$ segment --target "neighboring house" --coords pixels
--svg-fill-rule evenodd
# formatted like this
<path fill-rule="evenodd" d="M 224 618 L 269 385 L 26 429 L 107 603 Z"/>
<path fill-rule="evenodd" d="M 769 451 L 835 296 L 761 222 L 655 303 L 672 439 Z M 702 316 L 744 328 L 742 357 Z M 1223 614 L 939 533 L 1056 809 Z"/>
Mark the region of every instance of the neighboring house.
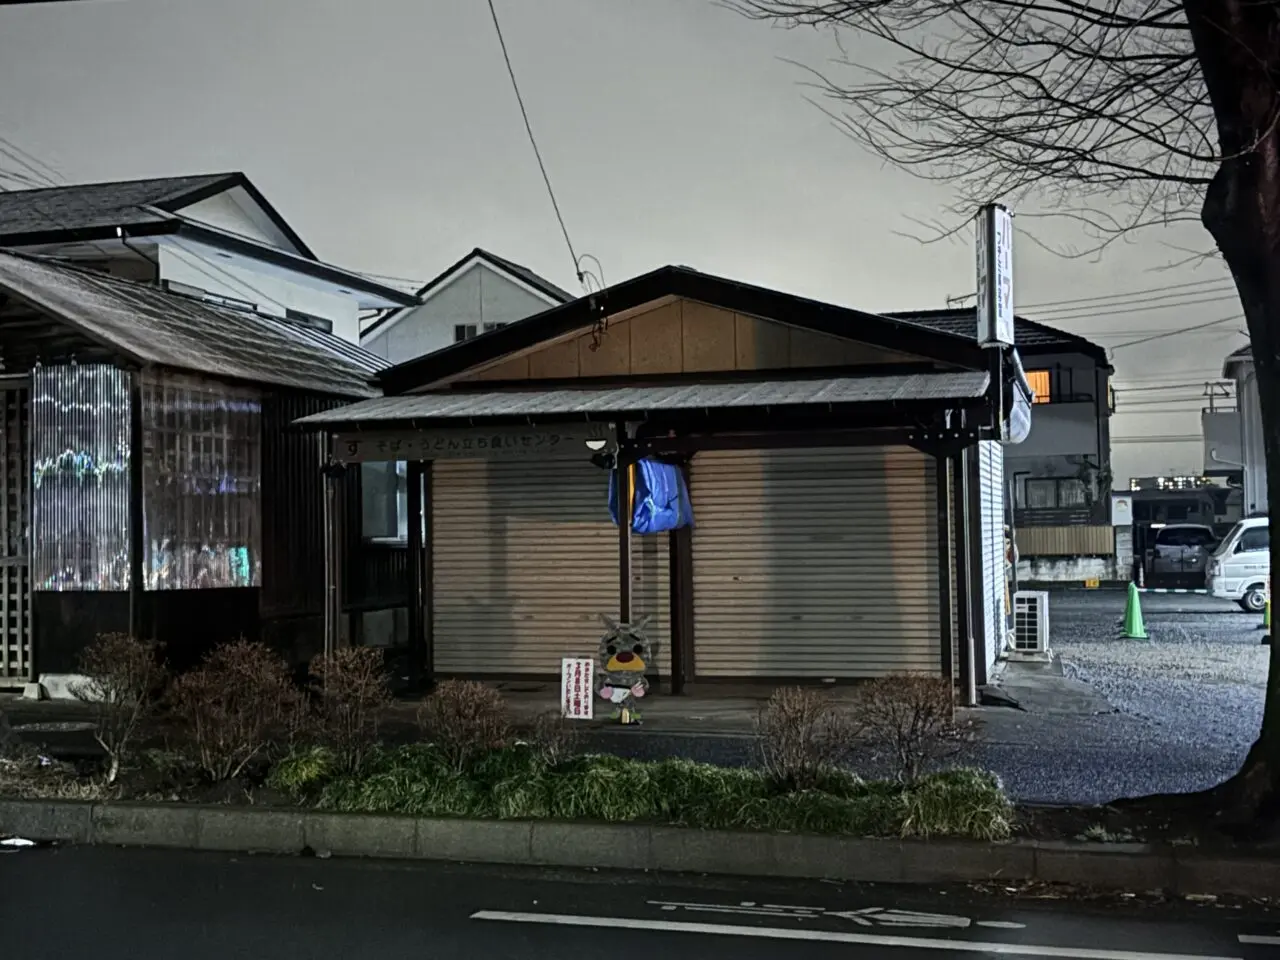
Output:
<path fill-rule="evenodd" d="M 1034 580 L 1113 578 L 1105 558 L 1114 557 L 1115 548 L 1109 513 L 1112 478 L 1110 452 L 1110 419 L 1114 406 L 1109 382 L 1113 369 L 1103 348 L 1087 339 L 1019 317 L 1015 323 L 1015 341 L 1036 400 L 1029 435 L 1022 443 L 1005 449 L 1004 471 L 1020 555 L 1024 562 L 1044 558 L 1045 563 L 1023 563 L 1023 570 Z M 900 312 L 889 315 L 954 335 L 976 339 L 976 322 L 973 309 Z"/>
<path fill-rule="evenodd" d="M 387 311 L 364 328 L 360 341 L 363 349 L 391 363 L 401 363 L 493 331 L 573 300 L 574 296 L 529 269 L 477 247 L 417 290 L 419 305 Z M 372 551 L 386 553 L 388 565 L 397 552 L 402 552 L 407 535 L 406 464 L 402 462 L 367 463 L 362 470 L 363 531 Z M 366 601 L 371 606 L 362 622 L 365 642 L 391 644 L 407 627 L 402 614 L 390 609 L 378 609 L 375 599 Z"/>
<path fill-rule="evenodd" d="M 595 656 L 602 616 L 649 616 L 650 672 L 679 692 L 686 682 L 837 681 L 902 672 L 988 678 L 1006 639 L 1000 456 L 999 410 L 1032 413 L 1016 374 L 1016 349 L 1005 348 L 1004 382 L 992 382 L 989 350 L 944 332 L 674 267 L 666 267 L 398 365 L 379 376 L 387 397 L 308 418 L 308 424 L 331 435 L 333 499 L 361 475 L 358 465 L 409 460 L 409 515 L 423 519 L 409 528 L 407 632 L 412 663 L 429 676 L 554 679 L 565 656 Z M 687 470 L 694 524 L 669 532 L 631 536 L 611 523 L 608 505 L 610 443 L 627 460 L 646 455 Z M 941 481 L 967 464 L 977 478 L 966 501 L 961 486 Z M 360 567 L 361 531 L 347 528 L 348 564 Z M 356 610 L 361 598 L 347 597 L 343 609 Z M 967 517 L 973 536 L 957 538 Z"/>
<path fill-rule="evenodd" d="M 1245 517 L 1269 512 L 1269 502 L 1263 428 L 1257 375 L 1250 347 L 1246 346 L 1229 355 L 1224 362 L 1223 377 L 1234 381 L 1237 411 L 1235 421 L 1238 436 L 1231 437 L 1229 432 L 1211 447 L 1211 434 L 1206 430 L 1206 458 L 1218 466 L 1233 467 L 1239 471 L 1242 488 L 1242 512 Z"/>
<path fill-rule="evenodd" d="M 241 307 L 311 325 L 357 344 L 362 313 L 416 304 L 416 297 L 348 270 L 322 263 L 242 172 L 117 182 L 81 184 L 0 193 L 0 248 L 70 260 L 123 278 L 161 284 L 177 292 L 233 300 Z"/>
<path fill-rule="evenodd" d="M 0 251 L 0 506 L 0 687 L 38 683 L 52 695 L 65 694 L 85 644 L 102 632 L 127 631 L 162 642 L 171 665 L 188 668 L 214 645 L 240 637 L 263 638 L 295 662 L 307 662 L 323 634 L 326 594 L 323 579 L 325 505 L 317 444 L 290 426 L 298 417 L 380 393 L 372 381 L 382 362 L 332 334 L 247 310 L 229 309 L 66 261 Z"/>
<path fill-rule="evenodd" d="M 419 305 L 388 312 L 365 327 L 359 340 L 364 349 L 393 363 L 400 363 L 500 328 L 574 299 L 572 295 L 526 268 L 477 247 L 417 291 Z"/>

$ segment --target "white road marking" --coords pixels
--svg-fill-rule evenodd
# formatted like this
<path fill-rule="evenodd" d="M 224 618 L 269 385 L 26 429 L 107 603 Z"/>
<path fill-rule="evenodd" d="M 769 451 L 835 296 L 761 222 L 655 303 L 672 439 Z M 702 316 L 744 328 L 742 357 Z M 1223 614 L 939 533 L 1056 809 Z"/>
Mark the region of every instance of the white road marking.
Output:
<path fill-rule="evenodd" d="M 975 922 L 969 917 L 918 912 L 880 907 L 870 907 L 849 911 L 830 911 L 821 907 L 793 906 L 743 901 L 736 906 L 730 905 L 675 901 L 648 901 L 649 905 L 658 906 L 665 912 L 684 911 L 759 916 L 774 916 L 797 919 L 813 919 L 825 916 L 841 919 L 863 927 L 882 926 L 967 929 Z M 1025 924 L 999 920 L 993 921 L 977 921 L 977 925 L 1000 929 L 1025 929 Z"/>
<path fill-rule="evenodd" d="M 1261 945 L 1280 946 L 1280 936 L 1267 936 L 1240 934 L 1238 938 L 1241 944 Z"/>
<path fill-rule="evenodd" d="M 620 930 L 653 931 L 799 941 L 833 942 L 862 945 L 950 951 L 954 953 L 988 953 L 1007 956 L 1070 958 L 1077 960 L 1243 960 L 1236 957 L 1080 948 L 1045 945 L 985 942 L 960 939 L 945 939 L 790 928 L 772 928 L 676 921 L 481 910 L 470 916 L 473 920 Z"/>

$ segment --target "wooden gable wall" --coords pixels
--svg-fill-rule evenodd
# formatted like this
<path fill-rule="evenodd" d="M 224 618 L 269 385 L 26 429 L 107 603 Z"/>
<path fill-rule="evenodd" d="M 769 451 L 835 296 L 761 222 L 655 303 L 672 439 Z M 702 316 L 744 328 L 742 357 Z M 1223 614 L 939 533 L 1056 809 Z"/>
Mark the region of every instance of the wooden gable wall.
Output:
<path fill-rule="evenodd" d="M 847 366 L 920 361 L 919 357 L 818 333 L 688 300 L 675 300 L 610 322 L 596 349 L 589 331 L 496 362 L 461 377 L 460 382 L 490 380 L 506 381 L 659 375 Z"/>

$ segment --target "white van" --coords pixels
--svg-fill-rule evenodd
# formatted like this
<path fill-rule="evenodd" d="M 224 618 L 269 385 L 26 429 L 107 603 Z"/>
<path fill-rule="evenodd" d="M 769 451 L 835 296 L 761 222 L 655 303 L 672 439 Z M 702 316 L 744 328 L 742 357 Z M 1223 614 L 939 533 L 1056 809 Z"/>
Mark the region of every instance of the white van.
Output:
<path fill-rule="evenodd" d="M 1270 573 L 1269 521 L 1267 517 L 1255 517 L 1241 520 L 1220 543 L 1209 558 L 1206 569 L 1206 586 L 1209 593 L 1216 597 L 1234 600 L 1247 612 L 1261 612 L 1265 605 L 1267 583 Z"/>

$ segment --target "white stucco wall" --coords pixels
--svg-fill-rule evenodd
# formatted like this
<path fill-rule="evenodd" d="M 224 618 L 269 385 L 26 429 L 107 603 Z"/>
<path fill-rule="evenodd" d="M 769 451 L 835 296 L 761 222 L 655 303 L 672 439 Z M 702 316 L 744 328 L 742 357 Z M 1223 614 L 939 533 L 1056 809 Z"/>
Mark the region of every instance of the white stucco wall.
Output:
<path fill-rule="evenodd" d="M 231 190 L 183 208 L 179 212 L 184 216 L 208 225 L 293 253 L 298 253 L 297 249 L 261 209 L 248 193 L 241 188 Z"/>
<path fill-rule="evenodd" d="M 333 326 L 333 333 L 351 342 L 359 342 L 359 308 L 354 298 L 315 289 L 302 282 L 292 281 L 285 270 L 264 265 L 262 269 L 249 269 L 244 258 L 232 261 L 221 258 L 215 250 L 188 239 L 162 238 L 159 242 L 160 277 L 207 291 L 253 303 L 263 313 L 281 316 L 290 308 L 329 320 Z"/>
<path fill-rule="evenodd" d="M 428 300 L 420 306 L 408 309 L 361 340 L 365 349 L 394 363 L 399 363 L 454 344 L 454 327 L 458 324 L 476 324 L 481 332 L 485 323 L 513 323 L 542 312 L 555 304 L 548 299 L 532 293 L 481 262 L 477 262 L 431 293 Z"/>

